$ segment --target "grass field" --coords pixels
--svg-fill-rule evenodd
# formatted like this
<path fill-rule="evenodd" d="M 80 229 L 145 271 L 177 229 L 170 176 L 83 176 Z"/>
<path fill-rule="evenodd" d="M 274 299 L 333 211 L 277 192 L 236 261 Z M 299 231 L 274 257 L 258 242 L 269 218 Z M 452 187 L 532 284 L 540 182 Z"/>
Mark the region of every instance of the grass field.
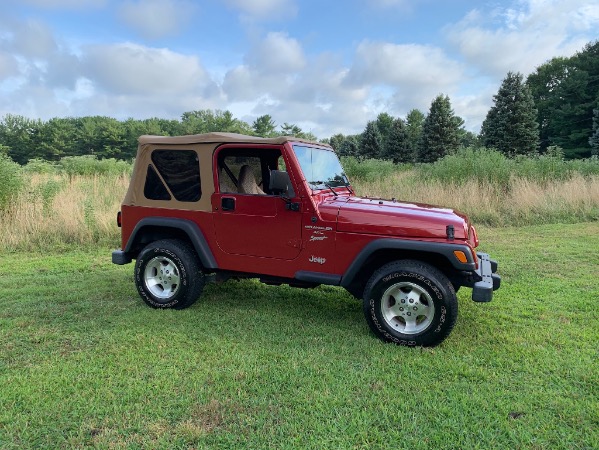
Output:
<path fill-rule="evenodd" d="M 112 266 L 108 247 L 61 253 L 4 253 L 0 267 L 0 445 L 1 449 L 94 447 L 101 448 L 362 448 L 599 449 L 599 315 L 597 311 L 599 268 L 599 222 L 580 224 L 478 229 L 483 248 L 499 261 L 504 284 L 490 304 L 475 304 L 469 300 L 470 290 L 460 290 L 460 316 L 451 337 L 435 349 L 410 349 L 384 344 L 371 335 L 363 318 L 360 303 L 340 289 L 329 287 L 307 290 L 265 286 L 250 280 L 208 286 L 202 299 L 185 311 L 156 311 L 145 306 L 137 296 L 132 279 L 132 266 Z"/>

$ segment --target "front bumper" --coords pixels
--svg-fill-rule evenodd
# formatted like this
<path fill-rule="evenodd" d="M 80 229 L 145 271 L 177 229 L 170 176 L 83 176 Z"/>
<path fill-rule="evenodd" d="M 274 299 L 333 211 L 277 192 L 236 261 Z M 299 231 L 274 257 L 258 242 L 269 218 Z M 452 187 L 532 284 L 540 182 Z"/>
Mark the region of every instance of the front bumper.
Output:
<path fill-rule="evenodd" d="M 496 261 L 491 260 L 488 254 L 482 253 L 477 253 L 479 264 L 476 273 L 481 278 L 480 281 L 475 282 L 472 291 L 472 300 L 476 302 L 489 302 L 492 300 L 494 291 L 500 288 L 501 281 L 501 277 L 496 273 L 498 265 Z"/>

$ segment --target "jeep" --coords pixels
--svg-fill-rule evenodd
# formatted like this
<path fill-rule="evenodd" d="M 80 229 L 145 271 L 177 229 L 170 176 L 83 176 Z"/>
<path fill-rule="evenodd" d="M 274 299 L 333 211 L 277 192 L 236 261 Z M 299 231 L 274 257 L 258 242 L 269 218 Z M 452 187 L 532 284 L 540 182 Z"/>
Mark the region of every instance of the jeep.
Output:
<path fill-rule="evenodd" d="M 453 210 L 426 205 L 357 196 L 332 148 L 324 144 L 291 137 L 262 138 L 228 133 L 210 133 L 177 137 L 141 136 L 129 188 L 117 216 L 117 223 L 122 232 L 121 249 L 112 252 L 112 262 L 121 265 L 135 261 L 134 280 L 141 299 L 151 307 L 180 309 L 188 307 L 197 300 L 207 282 L 254 277 L 267 284 L 311 288 L 321 285 L 340 286 L 362 301 L 366 321 L 374 334 L 382 340 L 408 346 L 435 346 L 447 337 L 456 323 L 458 313 L 457 290 L 462 287 L 471 288 L 474 302 L 489 302 L 501 283 L 496 264 L 487 254 L 474 251 L 479 243 L 476 231 L 466 216 Z"/>

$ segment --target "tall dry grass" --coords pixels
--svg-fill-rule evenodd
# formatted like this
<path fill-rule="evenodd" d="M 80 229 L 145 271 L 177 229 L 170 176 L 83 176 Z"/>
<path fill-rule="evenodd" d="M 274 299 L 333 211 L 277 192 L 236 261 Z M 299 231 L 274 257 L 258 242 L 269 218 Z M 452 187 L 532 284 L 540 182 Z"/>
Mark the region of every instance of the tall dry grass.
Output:
<path fill-rule="evenodd" d="M 508 189 L 500 185 L 472 180 L 454 184 L 424 177 L 416 168 L 409 170 L 404 169 L 376 180 L 354 180 L 354 187 L 359 195 L 433 204 L 454 208 L 469 215 L 474 223 L 496 226 L 599 220 L 599 176 L 575 175 L 568 179 L 542 182 L 520 177 L 511 177 Z M 79 246 L 101 245 L 116 248 L 120 242 L 120 231 L 116 224 L 116 215 L 129 183 L 129 175 L 78 175 L 33 173 L 25 175 L 25 186 L 7 209 L 0 213 L 0 252 L 20 250 L 36 251 L 68 249 Z"/>
<path fill-rule="evenodd" d="M 410 171 L 397 173 L 384 179 L 372 181 L 360 181 L 355 183 L 357 192 L 361 195 L 425 203 L 450 207 L 468 214 L 473 222 L 496 226 L 538 224 L 560 222 L 574 222 L 599 220 L 599 176 L 584 177 L 580 175 L 573 175 L 570 179 L 541 182 L 525 178 L 511 177 L 508 190 L 499 185 L 470 180 L 459 184 L 423 179 L 418 171 Z"/>
<path fill-rule="evenodd" d="M 22 250 L 38 250 L 69 248 L 96 244 L 118 246 L 120 239 L 120 231 L 116 225 L 116 215 L 129 182 L 129 175 L 113 176 L 92 175 L 88 176 L 74 176 L 50 174 L 32 174 L 27 176 L 25 187 L 5 211 L 0 212 L 0 247 L 5 251 Z"/>

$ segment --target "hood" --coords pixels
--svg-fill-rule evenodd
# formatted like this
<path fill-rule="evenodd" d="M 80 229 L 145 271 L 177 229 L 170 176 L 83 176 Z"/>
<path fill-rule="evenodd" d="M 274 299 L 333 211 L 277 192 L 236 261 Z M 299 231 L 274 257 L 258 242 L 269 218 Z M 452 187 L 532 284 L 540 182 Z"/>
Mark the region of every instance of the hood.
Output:
<path fill-rule="evenodd" d="M 437 207 L 429 205 L 356 197 L 337 199 L 328 203 L 327 207 L 333 207 L 332 202 L 338 209 L 338 231 L 356 233 L 373 234 L 397 237 L 447 239 L 447 226 L 453 226 L 455 239 L 468 240 L 468 218 L 464 215 L 451 209 Z"/>

